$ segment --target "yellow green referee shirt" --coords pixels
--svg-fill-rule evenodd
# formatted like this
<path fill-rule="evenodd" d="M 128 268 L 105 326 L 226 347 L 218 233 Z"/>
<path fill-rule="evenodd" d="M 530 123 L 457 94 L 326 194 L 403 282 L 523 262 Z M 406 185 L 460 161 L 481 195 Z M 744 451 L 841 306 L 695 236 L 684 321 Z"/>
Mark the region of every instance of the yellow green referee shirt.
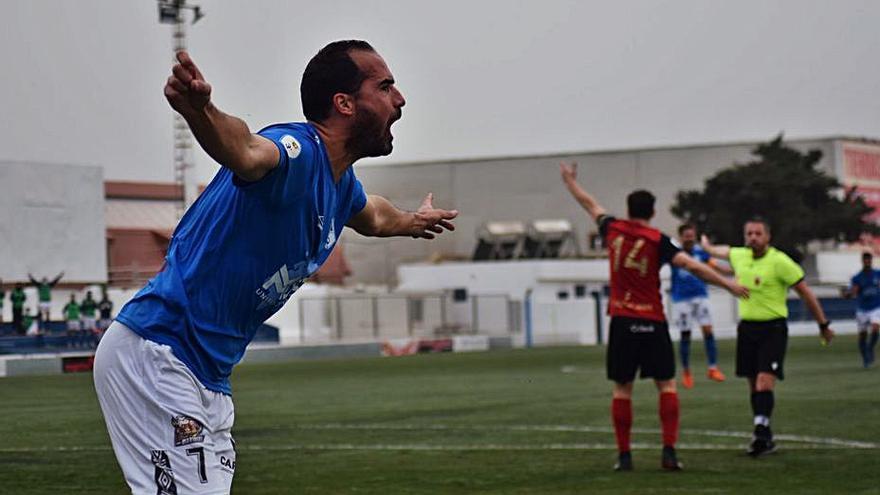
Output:
<path fill-rule="evenodd" d="M 749 289 L 749 299 L 737 299 L 740 319 L 750 321 L 767 321 L 780 318 L 787 318 L 788 314 L 786 302 L 788 288 L 803 279 L 804 275 L 802 268 L 784 253 L 772 247 L 760 258 L 755 259 L 751 248 L 745 247 L 730 247 L 729 261 L 734 271 L 737 282 Z"/>

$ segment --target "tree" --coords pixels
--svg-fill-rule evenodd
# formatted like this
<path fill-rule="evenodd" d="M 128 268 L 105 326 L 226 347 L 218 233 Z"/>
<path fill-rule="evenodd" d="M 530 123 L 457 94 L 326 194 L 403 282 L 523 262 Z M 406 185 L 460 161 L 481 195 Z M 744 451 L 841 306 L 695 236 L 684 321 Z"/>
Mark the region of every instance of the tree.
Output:
<path fill-rule="evenodd" d="M 773 245 L 792 255 L 796 259 L 801 259 L 807 243 L 814 240 L 832 240 L 854 242 L 863 232 L 880 233 L 878 226 L 864 219 L 873 211 L 856 192 L 855 188 L 845 189 L 835 178 L 816 168 L 823 152 L 816 149 L 803 153 L 784 144 L 782 133 L 770 142 L 759 144 L 752 152 L 756 159 L 744 164 L 735 164 L 707 179 L 703 191 L 693 190 L 680 191 L 671 210 L 676 217 L 695 224 L 699 230 L 720 244 L 742 245 L 742 226 L 747 219 L 756 216 L 764 217 L 771 225 Z"/>

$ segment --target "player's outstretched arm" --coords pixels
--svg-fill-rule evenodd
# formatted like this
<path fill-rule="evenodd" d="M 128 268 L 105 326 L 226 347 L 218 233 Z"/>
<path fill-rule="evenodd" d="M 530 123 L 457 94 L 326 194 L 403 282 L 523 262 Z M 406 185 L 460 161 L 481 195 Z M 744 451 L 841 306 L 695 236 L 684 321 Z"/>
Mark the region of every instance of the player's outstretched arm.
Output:
<path fill-rule="evenodd" d="M 164 93 L 171 107 L 183 116 L 202 148 L 221 165 L 230 169 L 240 178 L 247 181 L 258 181 L 279 163 L 279 149 L 268 139 L 251 133 L 246 123 L 240 119 L 220 111 L 211 101 L 211 85 L 207 82 L 186 51 L 177 52 L 178 63 L 173 66 L 171 75 L 166 82 Z"/>
<path fill-rule="evenodd" d="M 572 162 L 568 164 L 560 162 L 560 171 L 562 179 L 568 190 L 575 199 L 588 213 L 596 222 L 600 216 L 606 214 L 606 210 L 596 201 L 594 197 L 585 191 L 577 182 L 577 162 Z"/>
<path fill-rule="evenodd" d="M 443 210 L 433 206 L 433 194 L 429 193 L 425 198 L 417 211 L 411 212 L 400 210 L 384 197 L 375 195 L 369 195 L 366 206 L 357 214 L 350 219 L 347 225 L 363 235 L 380 237 L 401 236 L 409 236 L 416 238 L 432 239 L 445 230 L 454 231 L 453 219 L 458 215 L 458 210 Z"/>
<path fill-rule="evenodd" d="M 748 289 L 735 281 L 723 277 L 711 267 L 695 259 L 684 252 L 680 251 L 672 258 L 671 263 L 677 267 L 685 269 L 705 281 L 712 284 L 723 288 L 727 290 L 736 297 L 748 298 L 749 294 Z"/>
<path fill-rule="evenodd" d="M 701 239 L 701 247 L 712 257 L 725 260 L 729 260 L 730 250 L 730 245 L 715 245 L 711 244 L 707 236 L 702 234 Z"/>
<path fill-rule="evenodd" d="M 727 276 L 733 276 L 735 273 L 729 265 L 725 263 L 718 263 L 718 258 L 711 258 L 705 263 L 710 267 L 721 274 Z"/>
<path fill-rule="evenodd" d="M 800 297 L 805 303 L 819 326 L 821 337 L 824 343 L 829 343 L 835 335 L 834 331 L 830 328 L 830 324 L 826 317 L 823 310 L 816 297 L 805 281 L 801 280 L 796 284 L 793 287 Z"/>

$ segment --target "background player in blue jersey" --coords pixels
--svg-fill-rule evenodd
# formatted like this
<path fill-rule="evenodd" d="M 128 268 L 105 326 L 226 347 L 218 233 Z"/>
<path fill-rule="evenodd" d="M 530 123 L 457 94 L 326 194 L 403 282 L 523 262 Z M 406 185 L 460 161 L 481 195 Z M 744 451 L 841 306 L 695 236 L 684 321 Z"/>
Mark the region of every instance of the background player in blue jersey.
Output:
<path fill-rule="evenodd" d="M 691 329 L 698 324 L 702 332 L 708 367 L 707 375 L 710 379 L 720 382 L 725 380 L 725 376 L 717 366 L 717 348 L 713 332 L 709 300 L 706 283 L 685 269 L 671 265 L 671 290 L 673 321 L 680 331 L 679 353 L 682 366 L 682 386 L 687 389 L 693 388 L 694 381 L 689 364 L 691 337 Z M 733 273 L 729 270 L 723 270 L 696 242 L 697 238 L 695 225 L 683 224 L 678 228 L 679 242 L 683 250 L 699 261 L 703 262 L 728 275 Z"/>
<path fill-rule="evenodd" d="M 328 44 L 306 65 L 300 89 L 306 123 L 274 124 L 253 135 L 243 121 L 219 110 L 211 100 L 211 87 L 186 52 L 179 53 L 164 91 L 169 104 L 184 117 L 202 148 L 223 167 L 177 225 L 162 270 L 124 306 L 102 340 L 95 358 L 95 385 L 117 460 L 133 493 L 185 494 L 198 493 L 229 493 L 236 464 L 231 433 L 234 417 L 229 376 L 259 326 L 280 308 L 329 255 L 346 225 L 368 236 L 407 236 L 430 239 L 447 229 L 458 212 L 434 208 L 429 193 L 416 213 L 399 210 L 383 197 L 366 195 L 351 166 L 359 158 L 387 155 L 392 151 L 391 125 L 400 118 L 405 102 L 385 61 L 364 41 L 341 41 Z"/>
<path fill-rule="evenodd" d="M 858 346 L 863 362 L 863 367 L 868 368 L 873 364 L 875 357 L 875 350 L 880 334 L 880 271 L 872 268 L 873 255 L 866 251 L 862 256 L 862 270 L 852 277 L 849 289 L 844 293 L 849 297 L 857 297 L 857 303 L 856 317 L 858 328 Z M 870 331 L 870 341 L 868 336 Z"/>

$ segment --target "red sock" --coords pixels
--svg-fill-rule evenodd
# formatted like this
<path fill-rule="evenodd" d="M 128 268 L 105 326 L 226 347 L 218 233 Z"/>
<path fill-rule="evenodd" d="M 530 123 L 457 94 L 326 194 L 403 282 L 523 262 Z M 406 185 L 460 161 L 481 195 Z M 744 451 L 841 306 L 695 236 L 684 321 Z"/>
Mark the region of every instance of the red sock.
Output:
<path fill-rule="evenodd" d="M 614 398 L 612 402 L 612 417 L 615 430 L 615 434 L 619 452 L 626 452 L 630 451 L 630 432 L 633 420 L 631 399 Z"/>
<path fill-rule="evenodd" d="M 662 438 L 664 446 L 674 447 L 677 440 L 679 428 L 679 402 L 677 393 L 673 392 L 662 392 L 659 398 L 659 414 L 662 426 Z"/>

